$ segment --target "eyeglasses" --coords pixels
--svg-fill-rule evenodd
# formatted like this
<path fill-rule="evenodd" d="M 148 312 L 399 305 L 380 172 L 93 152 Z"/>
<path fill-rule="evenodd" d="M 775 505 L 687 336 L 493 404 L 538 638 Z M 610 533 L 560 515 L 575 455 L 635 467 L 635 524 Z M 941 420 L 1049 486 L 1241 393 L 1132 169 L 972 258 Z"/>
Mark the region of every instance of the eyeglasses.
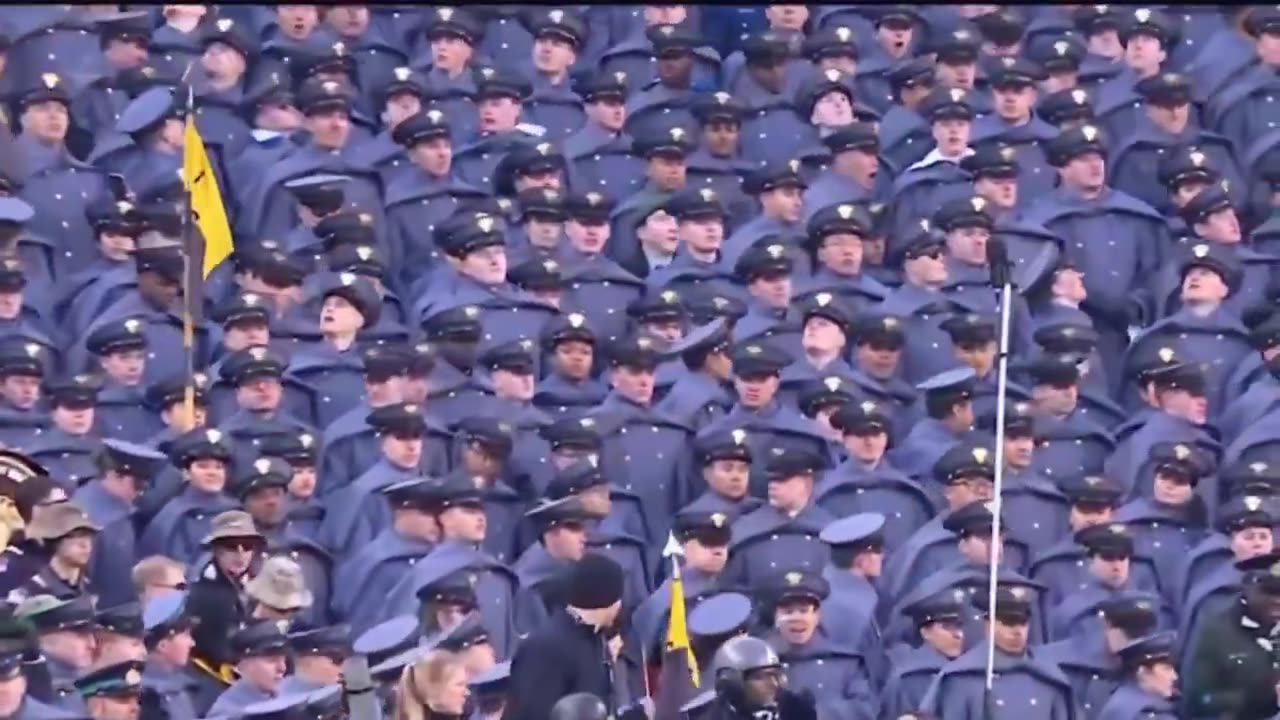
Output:
<path fill-rule="evenodd" d="M 162 588 L 178 591 L 184 591 L 188 589 L 188 585 L 184 580 L 173 584 L 155 583 L 152 584 L 153 587 Z"/>
<path fill-rule="evenodd" d="M 220 541 L 215 543 L 215 547 L 227 550 L 241 552 L 250 552 L 255 550 L 261 545 L 257 541 L 248 539 Z"/>

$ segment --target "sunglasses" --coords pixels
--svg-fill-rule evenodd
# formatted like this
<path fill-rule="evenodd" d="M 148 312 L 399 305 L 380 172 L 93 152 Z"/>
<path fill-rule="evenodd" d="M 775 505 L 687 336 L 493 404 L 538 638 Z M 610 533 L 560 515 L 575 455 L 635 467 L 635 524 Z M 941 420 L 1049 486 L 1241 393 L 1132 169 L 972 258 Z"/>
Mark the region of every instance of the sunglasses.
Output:
<path fill-rule="evenodd" d="M 257 541 L 246 539 L 242 540 L 218 541 L 214 546 L 223 549 L 241 552 L 250 552 L 255 550 L 261 545 Z"/>

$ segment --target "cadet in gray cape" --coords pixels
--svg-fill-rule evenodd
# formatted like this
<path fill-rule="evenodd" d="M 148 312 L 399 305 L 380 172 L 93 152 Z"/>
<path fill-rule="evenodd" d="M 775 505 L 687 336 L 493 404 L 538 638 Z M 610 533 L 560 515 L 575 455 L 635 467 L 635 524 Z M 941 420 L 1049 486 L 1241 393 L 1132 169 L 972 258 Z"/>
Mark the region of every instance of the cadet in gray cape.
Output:
<path fill-rule="evenodd" d="M 75 690 L 83 697 L 88 717 L 94 720 L 129 720 L 138 716 L 142 689 L 142 661 L 131 660 L 99 667 L 75 681 Z"/>
<path fill-rule="evenodd" d="M 279 687 L 279 694 L 287 694 L 295 692 L 313 692 L 340 682 L 342 662 L 352 654 L 352 640 L 349 626 L 337 625 L 294 633 L 288 636 L 288 646 L 291 651 L 293 672 L 284 678 Z"/>
<path fill-rule="evenodd" d="M 146 604 L 143 610 L 144 642 L 148 651 L 142 675 L 143 692 L 143 720 L 194 720 L 197 716 L 193 701 L 200 680 L 189 668 L 194 641 L 190 632 L 194 620 L 186 611 L 186 594 L 182 591 L 165 596 L 159 597 Z"/>
<path fill-rule="evenodd" d="M 260 620 L 249 622 L 233 633 L 230 639 L 231 650 L 236 657 L 236 670 L 240 678 L 219 696 L 208 712 L 209 716 L 233 715 L 248 705 L 272 698 L 279 692 L 287 667 L 287 640 L 278 621 Z"/>
<path fill-rule="evenodd" d="M 22 635 L 14 636 L 7 632 L 5 637 L 0 640 L 0 715 L 15 720 L 68 720 L 77 716 L 41 701 L 30 693 L 28 677 L 24 672 L 24 659 L 30 651 L 29 639 Z"/>
<path fill-rule="evenodd" d="M 15 611 L 15 616 L 28 620 L 35 628 L 39 650 L 44 655 L 51 684 L 49 696 L 42 699 L 65 710 L 83 712 L 83 704 L 75 693 L 73 681 L 92 666 L 94 641 L 93 629 L 94 611 L 92 600 L 86 596 L 71 600 L 60 600 L 48 595 L 36 595 L 20 603 Z"/>

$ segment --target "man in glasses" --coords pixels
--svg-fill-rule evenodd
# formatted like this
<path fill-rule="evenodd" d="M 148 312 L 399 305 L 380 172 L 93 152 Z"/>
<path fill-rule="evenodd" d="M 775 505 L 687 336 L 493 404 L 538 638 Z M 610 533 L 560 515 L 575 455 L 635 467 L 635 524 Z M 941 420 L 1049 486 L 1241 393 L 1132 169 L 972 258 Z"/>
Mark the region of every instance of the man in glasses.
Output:
<path fill-rule="evenodd" d="M 144 609 L 154 600 L 174 593 L 185 592 L 187 585 L 185 578 L 185 565 L 164 555 L 151 555 L 140 560 L 132 567 L 131 578 L 135 592 Z"/>

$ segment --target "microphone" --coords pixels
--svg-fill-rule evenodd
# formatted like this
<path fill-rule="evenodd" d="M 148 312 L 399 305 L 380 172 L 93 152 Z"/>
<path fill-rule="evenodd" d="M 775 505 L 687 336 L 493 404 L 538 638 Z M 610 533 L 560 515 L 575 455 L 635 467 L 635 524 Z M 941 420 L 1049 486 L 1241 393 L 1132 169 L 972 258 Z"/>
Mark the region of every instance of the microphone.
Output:
<path fill-rule="evenodd" d="M 987 240 L 986 249 L 986 259 L 989 266 L 991 283 L 994 288 L 999 289 L 1011 283 L 1010 266 L 1007 249 L 1003 239 L 992 236 Z"/>

